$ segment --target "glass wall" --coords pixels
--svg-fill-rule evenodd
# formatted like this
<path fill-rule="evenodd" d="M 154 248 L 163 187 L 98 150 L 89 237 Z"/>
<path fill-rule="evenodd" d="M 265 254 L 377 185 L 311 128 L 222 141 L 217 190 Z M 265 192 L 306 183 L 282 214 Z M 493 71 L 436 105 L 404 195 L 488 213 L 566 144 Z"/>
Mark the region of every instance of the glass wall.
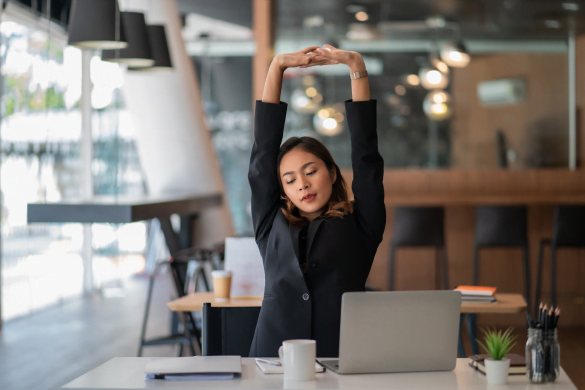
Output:
<path fill-rule="evenodd" d="M 27 224 L 27 202 L 52 202 L 80 197 L 82 168 L 80 153 L 81 121 L 80 105 L 81 89 L 81 53 L 78 49 L 66 46 L 66 36 L 62 28 L 37 18 L 12 18 L 10 13 L 4 13 L 0 25 L 2 44 L 0 48 L 2 81 L 1 123 L 2 269 L 2 316 L 5 321 L 81 294 L 83 271 L 81 252 L 83 237 L 82 224 Z M 94 154 L 92 168 L 95 195 L 144 194 L 143 178 L 134 142 L 132 120 L 125 110 L 121 94 L 122 72 L 117 65 L 102 62 L 96 54 L 91 65 L 93 116 L 93 142 Z M 94 274 L 97 286 L 102 287 L 143 269 L 146 240 L 146 225 L 142 223 L 117 226 L 101 224 L 93 225 Z"/>

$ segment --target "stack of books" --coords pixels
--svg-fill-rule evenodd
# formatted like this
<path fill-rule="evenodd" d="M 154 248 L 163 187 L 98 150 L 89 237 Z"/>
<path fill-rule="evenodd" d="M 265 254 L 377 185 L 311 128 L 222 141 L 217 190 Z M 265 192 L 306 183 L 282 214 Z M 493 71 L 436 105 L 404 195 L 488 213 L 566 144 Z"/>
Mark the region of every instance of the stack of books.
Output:
<path fill-rule="evenodd" d="M 474 302 L 479 303 L 483 302 L 487 303 L 496 302 L 496 287 L 476 286 L 458 286 L 454 291 L 460 291 L 462 295 L 462 301 L 467 302 Z"/>

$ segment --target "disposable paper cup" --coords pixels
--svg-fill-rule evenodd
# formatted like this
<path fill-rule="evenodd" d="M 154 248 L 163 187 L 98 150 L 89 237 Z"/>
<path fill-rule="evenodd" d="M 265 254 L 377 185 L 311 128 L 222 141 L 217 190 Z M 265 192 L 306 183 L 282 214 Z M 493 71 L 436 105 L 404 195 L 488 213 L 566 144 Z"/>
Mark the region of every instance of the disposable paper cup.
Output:
<path fill-rule="evenodd" d="M 221 302 L 229 301 L 230 296 L 231 282 L 232 272 L 228 270 L 219 270 L 217 271 L 212 271 L 213 284 L 214 288 L 215 300 Z"/>

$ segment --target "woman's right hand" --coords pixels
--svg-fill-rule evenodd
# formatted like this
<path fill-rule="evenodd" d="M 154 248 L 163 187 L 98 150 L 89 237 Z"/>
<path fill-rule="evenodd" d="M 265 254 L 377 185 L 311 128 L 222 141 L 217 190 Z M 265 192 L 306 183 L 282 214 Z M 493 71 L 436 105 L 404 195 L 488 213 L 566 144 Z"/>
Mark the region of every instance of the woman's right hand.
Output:
<path fill-rule="evenodd" d="M 317 65 L 339 64 L 337 60 L 322 56 L 314 52 L 320 46 L 311 46 L 297 52 L 281 54 L 275 57 L 274 59 L 280 70 L 284 71 L 288 68 L 312 66 Z"/>

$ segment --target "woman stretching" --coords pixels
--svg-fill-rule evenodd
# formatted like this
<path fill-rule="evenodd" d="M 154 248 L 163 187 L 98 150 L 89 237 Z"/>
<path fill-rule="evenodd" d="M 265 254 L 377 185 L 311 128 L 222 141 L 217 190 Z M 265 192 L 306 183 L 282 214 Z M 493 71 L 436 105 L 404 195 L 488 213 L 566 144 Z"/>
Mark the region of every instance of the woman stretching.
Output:
<path fill-rule="evenodd" d="M 383 160 L 378 151 L 376 125 L 376 100 L 371 100 L 364 62 L 360 54 L 324 45 L 325 49 L 314 46 L 298 52 L 278 55 L 272 61 L 265 85 L 262 101 L 256 101 L 254 132 L 255 137 L 248 174 L 252 195 L 252 215 L 256 241 L 263 259 L 265 274 L 265 293 L 250 352 L 251 357 L 276 357 L 282 341 L 290 339 L 316 339 L 318 357 L 337 357 L 339 350 L 341 303 L 342 294 L 349 291 L 363 291 L 378 246 L 382 240 L 386 219 L 383 183 Z M 350 68 L 353 99 L 345 101 L 346 116 L 351 140 L 353 177 L 352 188 L 355 201 L 349 202 L 348 188 L 337 165 L 324 145 L 312 137 L 292 137 L 281 145 L 287 108 L 287 104 L 280 101 L 283 73 L 287 68 L 325 65 L 344 63 Z"/>

